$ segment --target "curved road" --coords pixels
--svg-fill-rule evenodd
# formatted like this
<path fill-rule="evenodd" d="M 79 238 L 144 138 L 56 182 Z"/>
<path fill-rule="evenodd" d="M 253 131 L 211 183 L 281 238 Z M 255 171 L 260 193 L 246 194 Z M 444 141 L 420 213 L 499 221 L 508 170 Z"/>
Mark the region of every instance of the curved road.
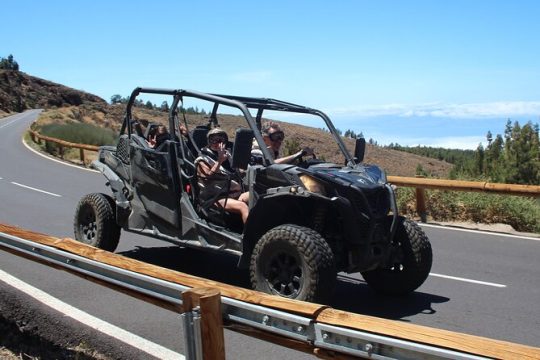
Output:
<path fill-rule="evenodd" d="M 359 276 L 341 275 L 333 307 L 344 310 L 536 346 L 540 346 L 540 280 L 540 238 L 478 232 L 429 226 L 424 226 L 434 249 L 434 262 L 431 276 L 418 291 L 408 297 L 392 298 L 377 296 L 361 280 Z M 74 208 L 82 195 L 93 192 L 108 192 L 104 178 L 98 173 L 46 159 L 25 147 L 21 140 L 22 134 L 37 117 L 40 111 L 34 110 L 0 119 L 0 222 L 14 225 L 59 237 L 73 237 L 72 222 Z M 75 322 L 73 326 L 81 328 L 81 333 L 92 337 L 107 349 L 120 349 L 126 358 L 151 358 L 150 353 L 157 357 L 173 357 L 184 353 L 179 318 L 171 313 L 63 272 L 21 258 L 0 250 L 0 273 L 8 274 L 66 303 L 53 305 L 52 317 L 63 317 L 57 311 L 71 306 L 122 330 L 135 341 L 120 342 L 94 332 Z M 235 268 L 235 259 L 170 246 L 155 240 L 123 233 L 117 253 L 196 275 L 248 287 L 248 276 Z M 249 359 L 255 356 L 260 359 L 291 358 L 311 358 L 310 356 L 226 330 L 225 334 L 227 357 L 233 359 Z M 27 296 L 0 279 L 0 294 L 9 292 L 20 301 L 34 303 Z"/>

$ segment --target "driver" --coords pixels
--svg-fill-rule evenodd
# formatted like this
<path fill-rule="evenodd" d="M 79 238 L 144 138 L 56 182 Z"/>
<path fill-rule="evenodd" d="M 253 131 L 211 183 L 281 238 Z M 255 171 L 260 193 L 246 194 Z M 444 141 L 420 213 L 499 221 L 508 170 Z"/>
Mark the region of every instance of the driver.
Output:
<path fill-rule="evenodd" d="M 281 146 L 285 136 L 284 132 L 277 123 L 269 121 L 264 123 L 261 128 L 263 139 L 266 145 L 274 157 L 274 162 L 280 164 L 288 164 L 300 159 L 304 156 L 313 156 L 314 152 L 312 148 L 306 146 L 296 153 L 283 157 L 281 151 Z M 252 151 L 252 157 L 257 158 L 262 158 L 262 152 L 258 147 L 255 141 Z"/>

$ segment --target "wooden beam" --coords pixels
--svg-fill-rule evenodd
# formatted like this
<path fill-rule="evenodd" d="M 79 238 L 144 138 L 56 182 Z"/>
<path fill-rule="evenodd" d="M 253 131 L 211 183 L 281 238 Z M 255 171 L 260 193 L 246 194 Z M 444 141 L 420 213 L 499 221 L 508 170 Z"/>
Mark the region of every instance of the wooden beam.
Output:
<path fill-rule="evenodd" d="M 398 186 L 413 187 L 439 190 L 462 191 L 485 192 L 495 193 L 509 195 L 525 196 L 540 197 L 540 186 L 534 185 L 501 184 L 497 183 L 480 182 L 472 181 L 465 181 L 438 179 L 391 176 L 386 177 L 390 183 Z"/>
<path fill-rule="evenodd" d="M 333 309 L 325 309 L 316 317 L 317 322 L 392 337 L 398 339 L 460 351 L 484 357 L 500 359 L 518 359 L 525 360 L 540 359 L 540 348 L 533 347 L 471 335 L 402 322 L 346 312 Z"/>

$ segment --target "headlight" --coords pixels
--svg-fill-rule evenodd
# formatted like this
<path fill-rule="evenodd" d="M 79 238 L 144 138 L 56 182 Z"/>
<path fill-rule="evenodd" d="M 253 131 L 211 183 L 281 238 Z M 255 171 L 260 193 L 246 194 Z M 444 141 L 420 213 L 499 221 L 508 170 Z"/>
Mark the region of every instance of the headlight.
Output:
<path fill-rule="evenodd" d="M 306 189 L 311 192 L 316 193 L 323 195 L 327 195 L 324 187 L 320 182 L 309 176 L 304 174 L 303 174 L 299 176 L 299 177 L 303 184 Z"/>

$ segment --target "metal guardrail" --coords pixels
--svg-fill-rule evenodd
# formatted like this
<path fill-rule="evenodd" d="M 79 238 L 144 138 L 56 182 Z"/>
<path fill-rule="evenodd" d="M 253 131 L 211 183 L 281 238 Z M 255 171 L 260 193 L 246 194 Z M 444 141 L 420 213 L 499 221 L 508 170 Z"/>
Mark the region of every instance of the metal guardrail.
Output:
<path fill-rule="evenodd" d="M 184 303 L 178 295 L 191 288 L 186 283 L 211 285 L 222 293 L 222 317 L 231 329 L 256 337 L 258 333 L 271 335 L 260 336 L 265 340 L 288 346 L 295 343 L 297 350 L 314 353 L 324 358 L 334 357 L 335 353 L 369 359 L 418 359 L 474 359 L 501 358 L 540 359 L 540 348 L 536 348 L 441 330 L 343 312 L 320 305 L 305 303 L 271 296 L 248 290 L 225 285 L 162 268 L 93 248 L 70 239 L 59 239 L 0 224 L 0 249 L 53 266 L 113 288 L 174 311 L 180 311 Z M 397 331 L 398 335 L 384 329 L 385 325 Z M 23 233 L 31 240 L 20 237 Z"/>

